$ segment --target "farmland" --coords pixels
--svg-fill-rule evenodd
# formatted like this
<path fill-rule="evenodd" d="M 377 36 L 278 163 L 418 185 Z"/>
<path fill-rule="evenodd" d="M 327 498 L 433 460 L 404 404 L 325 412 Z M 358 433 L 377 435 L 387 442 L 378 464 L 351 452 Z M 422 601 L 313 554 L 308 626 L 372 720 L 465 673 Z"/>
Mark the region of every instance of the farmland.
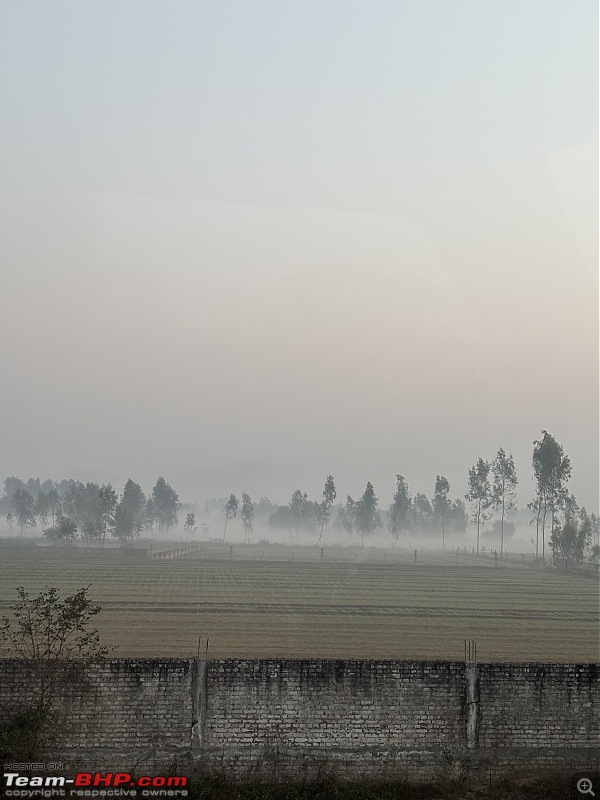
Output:
<path fill-rule="evenodd" d="M 384 658 L 397 659 L 462 659 L 464 639 L 475 639 L 481 661 L 595 661 L 598 657 L 597 581 L 589 577 L 532 569 L 516 559 L 495 564 L 493 558 L 437 551 L 421 551 L 415 564 L 412 550 L 332 547 L 324 550 L 322 562 L 319 548 L 251 545 L 230 547 L 206 542 L 197 552 L 169 560 L 150 559 L 113 550 L 0 546 L 0 615 L 5 614 L 20 584 L 33 594 L 47 586 L 57 586 L 62 594 L 90 585 L 90 597 L 103 607 L 97 621 L 104 642 L 120 656 L 190 657 L 207 651 L 210 657 Z"/>

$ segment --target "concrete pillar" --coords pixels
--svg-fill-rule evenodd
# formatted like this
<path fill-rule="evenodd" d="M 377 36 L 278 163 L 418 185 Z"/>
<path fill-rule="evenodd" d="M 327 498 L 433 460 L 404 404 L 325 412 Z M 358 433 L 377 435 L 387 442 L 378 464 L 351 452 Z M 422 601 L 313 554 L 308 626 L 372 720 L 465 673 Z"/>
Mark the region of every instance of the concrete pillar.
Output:
<path fill-rule="evenodd" d="M 478 747 L 479 739 L 480 706 L 480 680 L 478 667 L 476 663 L 467 663 L 465 668 L 467 712 L 466 719 L 466 740 L 468 749 L 473 749 Z"/>
<path fill-rule="evenodd" d="M 191 738 L 190 744 L 193 758 L 197 758 L 200 754 L 203 743 L 203 738 L 206 715 L 207 693 L 207 675 L 208 663 L 206 659 L 195 658 L 192 663 L 191 689 L 192 695 L 192 715 Z"/>

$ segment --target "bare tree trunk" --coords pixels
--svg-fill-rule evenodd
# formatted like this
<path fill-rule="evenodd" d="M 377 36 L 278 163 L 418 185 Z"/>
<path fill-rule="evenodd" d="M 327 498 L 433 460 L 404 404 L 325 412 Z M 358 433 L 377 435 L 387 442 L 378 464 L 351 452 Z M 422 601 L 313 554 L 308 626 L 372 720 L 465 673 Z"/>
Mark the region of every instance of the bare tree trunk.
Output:
<path fill-rule="evenodd" d="M 538 505 L 536 519 L 536 551 L 535 556 L 537 560 L 539 553 L 539 532 L 540 528 L 541 508 L 542 508 L 541 503 L 541 496 L 538 500 Z"/>
<path fill-rule="evenodd" d="M 542 518 L 542 560 L 545 560 L 545 526 L 547 514 L 547 501 L 544 497 L 543 513 Z"/>
<path fill-rule="evenodd" d="M 323 519 L 322 524 L 320 534 L 318 538 L 318 543 L 320 543 L 323 534 L 325 522 Z"/>
<path fill-rule="evenodd" d="M 503 555 L 504 535 L 504 526 L 505 506 L 504 495 L 503 493 L 502 502 L 501 528 L 501 541 L 500 558 L 502 559 Z"/>

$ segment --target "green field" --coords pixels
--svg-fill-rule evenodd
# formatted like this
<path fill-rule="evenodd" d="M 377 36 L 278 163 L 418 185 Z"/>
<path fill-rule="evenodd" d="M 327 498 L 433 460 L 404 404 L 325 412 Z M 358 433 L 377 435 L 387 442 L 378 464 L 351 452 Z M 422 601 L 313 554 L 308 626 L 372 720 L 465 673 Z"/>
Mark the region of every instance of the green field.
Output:
<path fill-rule="evenodd" d="M 103 641 L 120 656 L 189 657 L 197 655 L 199 636 L 203 655 L 209 637 L 209 657 L 277 657 L 320 658 L 463 659 L 463 640 L 476 639 L 480 661 L 598 661 L 598 584 L 594 578 L 533 569 L 516 560 L 494 565 L 494 558 L 421 550 L 415 565 L 412 550 L 387 550 L 372 548 L 325 548 L 321 563 L 319 548 L 295 547 L 293 552 L 285 545 L 236 545 L 230 555 L 228 545 L 206 544 L 198 552 L 172 560 L 143 559 L 116 551 L 0 545 L 0 615 L 6 614 L 19 584 L 34 593 L 47 586 L 57 586 L 62 594 L 90 584 L 90 597 L 103 607 L 97 618 Z"/>

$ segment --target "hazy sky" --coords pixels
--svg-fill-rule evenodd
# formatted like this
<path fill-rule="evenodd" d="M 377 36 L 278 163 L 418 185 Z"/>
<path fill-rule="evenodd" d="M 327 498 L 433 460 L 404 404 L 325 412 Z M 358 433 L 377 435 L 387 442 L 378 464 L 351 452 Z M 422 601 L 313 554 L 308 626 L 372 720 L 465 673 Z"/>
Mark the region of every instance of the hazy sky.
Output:
<path fill-rule="evenodd" d="M 404 473 L 412 491 L 432 492 L 436 472 L 449 477 L 452 497 L 465 495 L 468 469 L 479 457 L 492 458 L 500 446 L 514 453 L 521 478 L 519 501 L 531 500 L 531 444 L 544 427 L 555 435 L 573 461 L 572 489 L 588 507 L 598 509 L 598 340 L 597 241 L 598 10 L 596 0 L 437 0 L 244 2 L 0 0 L 0 475 L 111 480 L 120 488 L 130 475 L 149 488 L 160 473 L 186 498 L 246 492 L 284 502 L 298 486 L 316 497 L 331 472 L 341 495 L 359 496 L 370 479 L 384 505 L 390 504 L 396 472 Z"/>

